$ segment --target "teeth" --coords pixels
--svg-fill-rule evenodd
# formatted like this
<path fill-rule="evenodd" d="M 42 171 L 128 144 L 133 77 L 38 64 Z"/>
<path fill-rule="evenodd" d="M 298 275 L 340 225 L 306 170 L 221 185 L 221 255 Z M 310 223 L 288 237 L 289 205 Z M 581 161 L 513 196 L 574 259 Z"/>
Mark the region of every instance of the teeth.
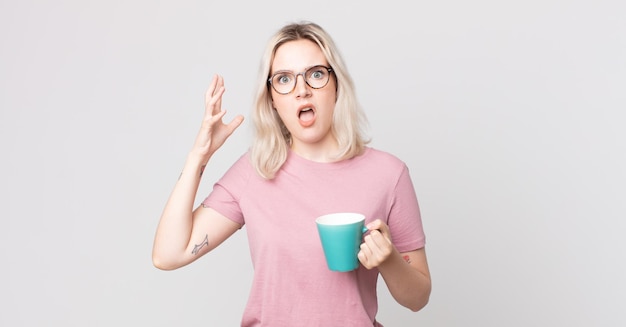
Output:
<path fill-rule="evenodd" d="M 305 108 L 301 109 L 298 113 L 298 117 L 299 117 L 303 114 L 302 113 L 310 112 L 308 111 L 313 111 L 313 109 L 311 108 Z"/>

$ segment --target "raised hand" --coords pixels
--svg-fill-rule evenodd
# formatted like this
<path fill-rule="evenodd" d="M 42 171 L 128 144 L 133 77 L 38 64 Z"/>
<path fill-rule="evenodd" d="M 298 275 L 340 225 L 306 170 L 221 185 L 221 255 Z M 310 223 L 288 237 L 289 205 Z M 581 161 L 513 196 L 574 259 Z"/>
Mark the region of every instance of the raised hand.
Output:
<path fill-rule="evenodd" d="M 223 77 L 219 75 L 215 75 L 209 87 L 206 92 L 205 99 L 205 111 L 200 130 L 197 136 L 193 147 L 192 152 L 200 156 L 205 163 L 224 143 L 227 138 L 233 133 L 236 128 L 240 126 L 244 119 L 242 115 L 235 116 L 232 121 L 227 124 L 222 123 L 222 119 L 226 112 L 222 107 L 222 97 L 225 91 Z"/>

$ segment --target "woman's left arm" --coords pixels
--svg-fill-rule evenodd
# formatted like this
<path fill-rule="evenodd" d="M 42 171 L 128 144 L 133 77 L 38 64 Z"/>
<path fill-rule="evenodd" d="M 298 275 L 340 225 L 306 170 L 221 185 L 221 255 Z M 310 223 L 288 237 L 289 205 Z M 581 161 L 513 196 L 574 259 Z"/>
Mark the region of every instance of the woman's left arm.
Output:
<path fill-rule="evenodd" d="M 367 269 L 378 268 L 391 294 L 397 302 L 415 312 L 423 308 L 428 302 L 431 290 L 431 280 L 426 255 L 424 248 L 408 252 L 400 253 L 392 243 L 389 227 L 380 220 L 375 220 L 366 226 L 371 231 L 365 237 L 358 255 L 359 260 Z"/>

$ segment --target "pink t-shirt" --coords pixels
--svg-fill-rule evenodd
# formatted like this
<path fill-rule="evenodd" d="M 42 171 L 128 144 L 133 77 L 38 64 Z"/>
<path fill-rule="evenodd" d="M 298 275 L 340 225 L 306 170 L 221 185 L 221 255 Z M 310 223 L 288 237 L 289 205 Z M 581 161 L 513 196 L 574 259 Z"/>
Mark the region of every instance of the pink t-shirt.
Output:
<path fill-rule="evenodd" d="M 357 212 L 366 215 L 366 223 L 380 218 L 389 225 L 393 242 L 400 253 L 423 248 L 425 240 L 417 199 L 407 166 L 397 158 L 387 153 L 368 147 L 363 154 L 351 159 L 333 163 L 321 163 L 310 161 L 290 152 L 287 160 L 274 179 L 266 180 L 259 176 L 251 165 L 248 153 L 244 154 L 214 186 L 213 192 L 202 202 L 232 220 L 246 226 L 254 272 L 254 278 L 241 326 L 297 327 L 332 326 L 383 326 L 375 320 L 378 309 L 376 287 L 379 273 L 377 269 L 368 270 L 362 266 L 351 272 L 333 272 L 327 268 L 315 221 L 316 217 L 333 212 Z"/>

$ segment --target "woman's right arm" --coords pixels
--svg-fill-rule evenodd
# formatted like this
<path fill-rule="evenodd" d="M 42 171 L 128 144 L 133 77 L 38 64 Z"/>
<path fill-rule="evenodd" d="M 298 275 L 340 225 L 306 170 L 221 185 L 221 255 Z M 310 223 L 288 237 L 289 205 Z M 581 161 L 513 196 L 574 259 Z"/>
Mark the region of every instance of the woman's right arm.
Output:
<path fill-rule="evenodd" d="M 222 96 L 225 90 L 223 78 L 217 74 L 213 79 L 206 93 L 205 106 L 205 112 L 201 127 L 192 149 L 188 155 L 182 172 L 165 206 L 160 219 L 155 236 L 152 255 L 153 263 L 158 269 L 171 270 L 187 265 L 214 248 L 240 228 L 240 224 L 234 222 L 210 208 L 198 207 L 195 211 L 193 207 L 201 177 L 205 167 L 214 153 L 243 121 L 243 116 L 239 115 L 226 125 L 221 120 L 226 112 L 221 109 Z"/>

